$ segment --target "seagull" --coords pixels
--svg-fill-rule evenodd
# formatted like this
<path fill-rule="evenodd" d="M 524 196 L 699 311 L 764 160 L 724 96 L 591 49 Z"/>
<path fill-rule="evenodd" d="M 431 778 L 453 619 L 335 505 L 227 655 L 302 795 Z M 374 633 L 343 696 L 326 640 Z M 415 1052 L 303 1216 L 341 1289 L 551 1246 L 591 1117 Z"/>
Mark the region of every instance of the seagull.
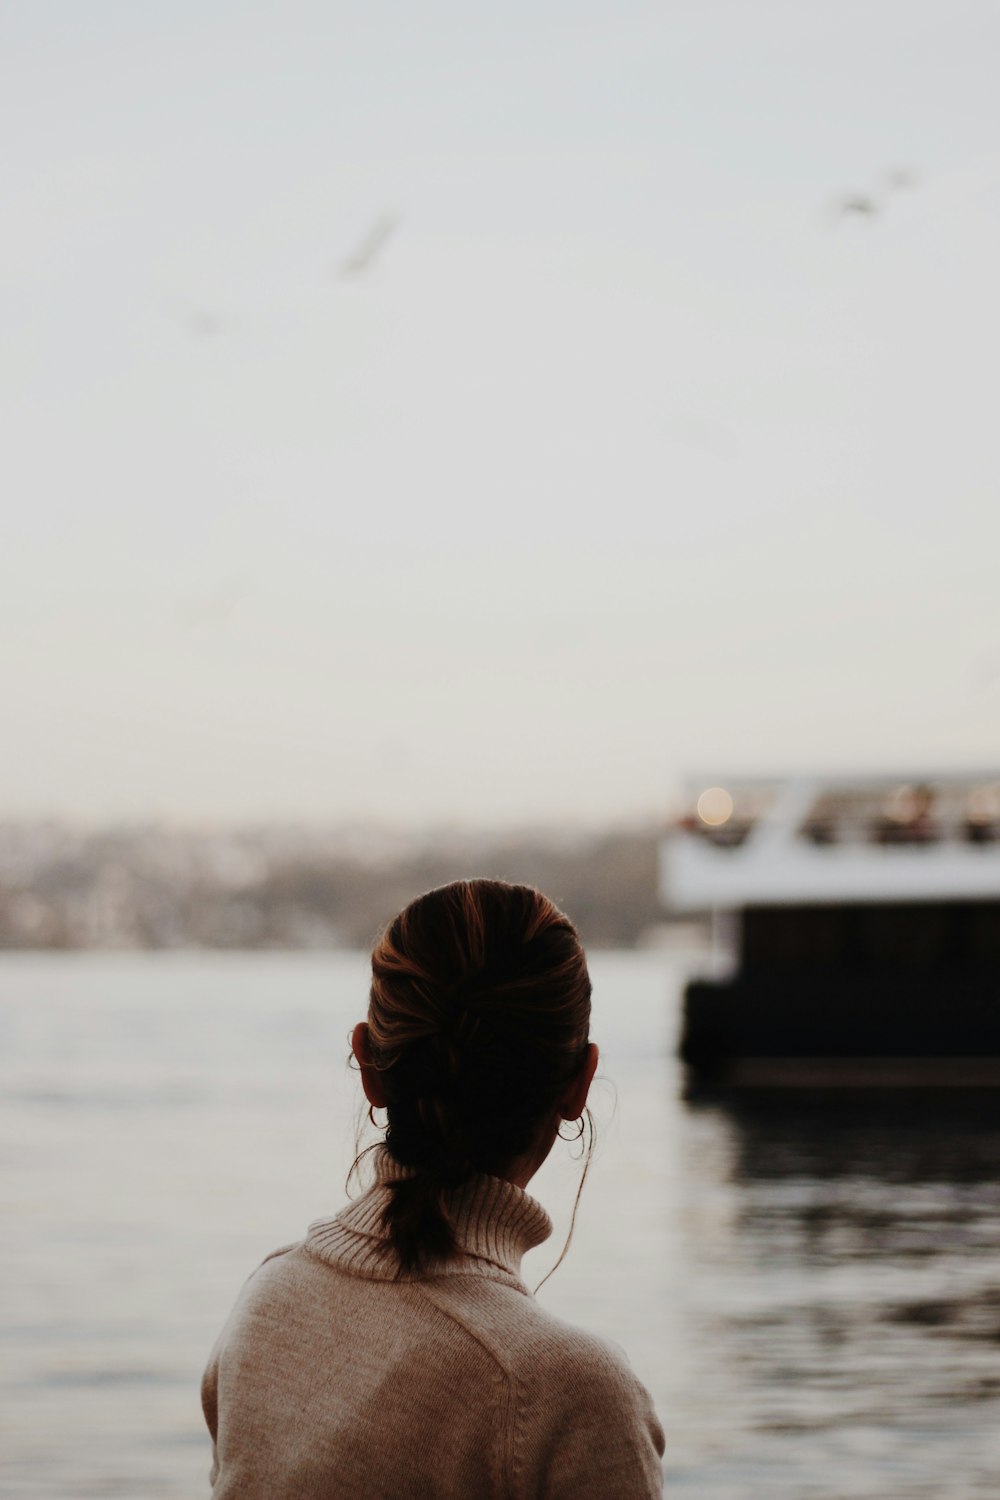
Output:
<path fill-rule="evenodd" d="M 377 257 L 398 226 L 398 217 L 390 214 L 384 214 L 373 224 L 368 233 L 351 255 L 340 263 L 340 273 L 342 277 L 357 277 L 370 271 Z"/>
<path fill-rule="evenodd" d="M 227 332 L 228 326 L 226 319 L 215 312 L 205 309 L 197 309 L 192 311 L 188 319 L 188 326 L 191 333 L 197 337 L 204 338 L 210 338 L 219 336 Z"/>
<path fill-rule="evenodd" d="M 873 220 L 885 210 L 889 198 L 896 193 L 918 187 L 919 178 L 907 168 L 896 168 L 884 173 L 882 191 L 853 192 L 843 195 L 835 207 L 834 214 L 836 218 L 852 216 Z"/>
<path fill-rule="evenodd" d="M 227 313 L 203 303 L 198 304 L 190 300 L 172 296 L 158 296 L 156 300 L 160 313 L 177 328 L 195 339 L 204 340 L 220 338 L 231 332 L 232 326 L 230 317 Z"/>
<path fill-rule="evenodd" d="M 906 168 L 895 168 L 888 172 L 885 179 L 887 189 L 889 193 L 913 189 L 919 185 L 919 179 L 916 174 Z"/>
<path fill-rule="evenodd" d="M 846 195 L 840 200 L 837 210 L 839 216 L 856 215 L 863 217 L 873 218 L 877 216 L 881 210 L 878 202 L 872 195 L 858 193 Z"/>

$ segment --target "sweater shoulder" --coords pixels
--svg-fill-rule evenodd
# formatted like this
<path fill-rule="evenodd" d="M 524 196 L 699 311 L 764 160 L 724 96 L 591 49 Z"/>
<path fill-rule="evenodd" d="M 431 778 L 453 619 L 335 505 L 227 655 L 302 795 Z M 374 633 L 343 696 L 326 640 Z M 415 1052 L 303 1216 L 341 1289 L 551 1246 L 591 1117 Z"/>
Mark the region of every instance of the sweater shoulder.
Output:
<path fill-rule="evenodd" d="M 303 1240 L 288 1243 L 269 1252 L 251 1272 L 244 1283 L 241 1295 L 258 1292 L 274 1282 L 282 1280 L 290 1271 L 298 1257 L 295 1252 L 302 1250 Z"/>
<path fill-rule="evenodd" d="M 457 1286 L 427 1283 L 423 1292 L 485 1347 L 506 1375 L 510 1413 L 507 1456 L 512 1496 L 545 1494 L 561 1500 L 598 1500 L 612 1494 L 628 1495 L 631 1500 L 644 1500 L 661 1495 L 664 1435 L 650 1396 L 619 1346 L 545 1310 L 532 1296 L 502 1285 L 482 1282 Z"/>
<path fill-rule="evenodd" d="M 562 1378 L 585 1384 L 602 1379 L 635 1381 L 625 1352 L 608 1340 L 561 1319 L 539 1305 L 531 1294 L 490 1280 L 455 1278 L 450 1281 L 429 1281 L 423 1287 L 425 1296 L 472 1337 L 484 1346 L 511 1377 L 520 1383 L 549 1378 L 557 1370 Z"/>
<path fill-rule="evenodd" d="M 534 1303 L 535 1315 L 531 1335 L 523 1354 L 521 1379 L 529 1384 L 559 1377 L 568 1393 L 579 1390 L 592 1391 L 596 1388 L 615 1388 L 628 1395 L 640 1387 L 624 1349 L 610 1340 L 562 1319 Z"/>
<path fill-rule="evenodd" d="M 264 1266 L 273 1261 L 301 1248 L 304 1244 L 304 1240 L 300 1239 L 283 1245 L 269 1252 L 263 1259 L 257 1269 L 259 1271 Z"/>

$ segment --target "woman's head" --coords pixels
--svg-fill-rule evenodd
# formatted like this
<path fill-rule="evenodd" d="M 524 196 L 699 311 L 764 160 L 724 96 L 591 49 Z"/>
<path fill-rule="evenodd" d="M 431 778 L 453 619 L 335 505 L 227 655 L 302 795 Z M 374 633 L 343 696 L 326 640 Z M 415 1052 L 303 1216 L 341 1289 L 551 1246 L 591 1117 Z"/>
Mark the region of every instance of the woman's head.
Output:
<path fill-rule="evenodd" d="M 479 1171 L 525 1183 L 550 1150 L 560 1119 L 580 1116 L 597 1059 L 589 1040 L 591 986 L 583 950 L 572 923 L 545 896 L 528 887 L 481 879 L 456 882 L 421 896 L 399 914 L 374 945 L 368 1022 L 355 1029 L 354 1046 L 370 1101 L 387 1112 L 386 1148 L 407 1173 L 394 1183 L 385 1223 L 402 1266 L 408 1269 L 454 1249 L 443 1196 Z"/>

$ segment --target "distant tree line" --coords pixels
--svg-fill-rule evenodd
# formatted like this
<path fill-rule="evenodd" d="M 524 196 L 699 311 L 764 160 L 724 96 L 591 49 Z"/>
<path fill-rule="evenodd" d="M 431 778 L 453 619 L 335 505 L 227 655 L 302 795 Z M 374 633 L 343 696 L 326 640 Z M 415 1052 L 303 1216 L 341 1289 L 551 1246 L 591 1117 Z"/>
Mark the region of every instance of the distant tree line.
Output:
<path fill-rule="evenodd" d="M 133 827 L 80 833 L 55 825 L 0 825 L 0 948 L 368 948 L 384 922 L 419 892 L 463 876 L 482 875 L 537 885 L 570 914 L 587 943 L 601 947 L 635 946 L 663 919 L 656 888 L 657 835 L 655 829 L 520 836 L 456 836 L 367 843 L 363 837 L 269 829 L 208 832 Z"/>

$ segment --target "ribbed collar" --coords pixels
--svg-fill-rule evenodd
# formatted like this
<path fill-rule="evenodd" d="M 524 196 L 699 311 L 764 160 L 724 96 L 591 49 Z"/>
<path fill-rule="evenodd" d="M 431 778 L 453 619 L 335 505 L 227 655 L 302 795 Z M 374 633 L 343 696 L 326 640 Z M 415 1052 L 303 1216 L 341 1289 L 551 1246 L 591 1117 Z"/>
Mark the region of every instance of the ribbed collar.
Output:
<path fill-rule="evenodd" d="M 552 1232 L 551 1219 L 540 1203 L 521 1189 L 504 1180 L 482 1174 L 448 1196 L 448 1211 L 460 1254 L 416 1275 L 403 1275 L 404 1280 L 423 1279 L 428 1276 L 479 1275 L 506 1282 L 523 1289 L 520 1274 L 521 1257 L 529 1249 L 543 1242 Z M 334 1218 L 318 1220 L 309 1227 L 305 1243 L 310 1253 L 350 1274 L 367 1279 L 396 1280 L 397 1267 L 380 1220 L 390 1195 L 387 1183 L 405 1174 L 385 1149 L 376 1154 L 376 1183 Z"/>

